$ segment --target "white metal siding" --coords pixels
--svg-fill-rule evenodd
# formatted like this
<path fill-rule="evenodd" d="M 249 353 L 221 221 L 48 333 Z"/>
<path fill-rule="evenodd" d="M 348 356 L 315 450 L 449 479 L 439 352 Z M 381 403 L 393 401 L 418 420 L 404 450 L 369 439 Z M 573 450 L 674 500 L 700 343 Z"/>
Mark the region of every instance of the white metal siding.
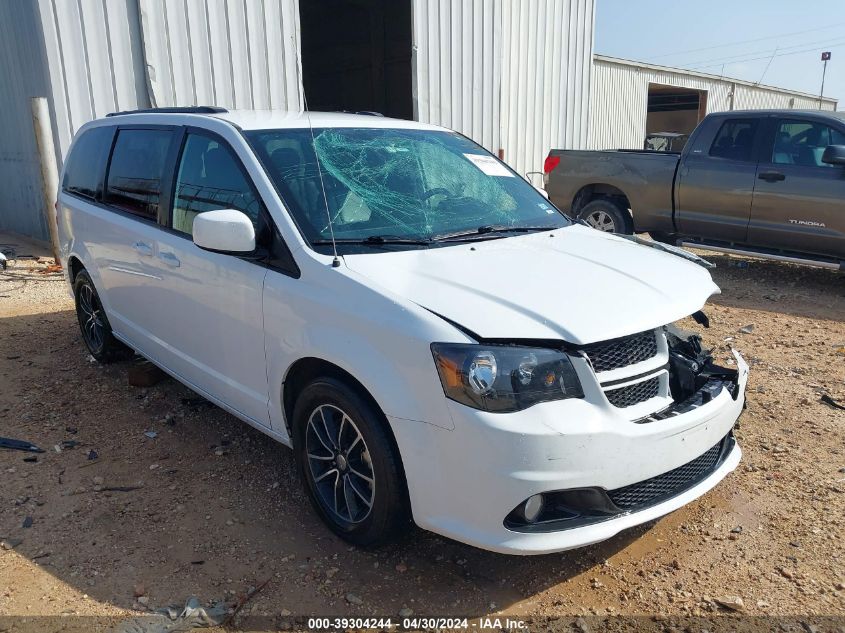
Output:
<path fill-rule="evenodd" d="M 788 108 L 818 108 L 819 100 L 810 95 L 766 86 L 758 86 L 737 80 L 675 69 L 664 68 L 596 56 L 593 66 L 593 79 L 590 92 L 591 96 L 590 129 L 588 145 L 593 149 L 628 148 L 641 148 L 646 134 L 646 118 L 649 83 L 653 83 L 707 91 L 707 113 L 743 109 Z M 836 110 L 836 100 L 825 98 L 823 105 L 824 110 Z M 730 98 L 733 90 L 733 104 Z"/>
<path fill-rule="evenodd" d="M 0 0 L 0 49 L 10 61 L 4 61 L 3 84 L 16 86 L 0 94 L 4 127 L 20 137 L 16 143 L 4 143 L 0 151 L 29 166 L 11 176 L 5 161 L 0 170 L 0 212 L 10 218 L 9 206 L 17 206 L 23 219 L 16 230 L 43 237 L 38 197 L 37 162 L 31 137 L 28 96 L 42 94 L 50 99 L 58 158 L 64 157 L 76 130 L 85 122 L 114 111 L 138 108 L 207 104 L 233 108 L 301 109 L 303 100 L 299 65 L 299 0 L 19 0 L 15 3 Z M 412 0 L 414 24 L 413 89 L 416 118 L 458 130 L 495 152 L 502 147 L 507 161 L 521 173 L 540 170 L 549 147 L 583 148 L 587 139 L 593 32 L 594 0 Z M 18 67 L 38 88 L 15 79 Z M 20 182 L 26 193 L 9 193 Z"/>
<path fill-rule="evenodd" d="M 201 105 L 214 105 L 235 109 L 275 109 L 298 110 L 302 108 L 302 94 L 297 65 L 299 50 L 299 5 L 297 0 L 139 0 L 145 55 L 153 105 L 159 107 Z"/>
<path fill-rule="evenodd" d="M 42 206 L 41 177 L 31 115 L 30 97 L 35 96 L 47 96 L 49 92 L 46 65 L 43 52 L 43 41 L 37 9 L 34 4 L 5 2 L 0 2 L 0 130 L 0 229 L 9 230 L 43 239 L 48 237 Z"/>
<path fill-rule="evenodd" d="M 77 129 L 88 121 L 114 111 L 148 106 L 143 65 L 143 58 L 136 0 L 76 0 L 35 0 L 38 4 L 52 92 L 52 111 L 57 149 L 60 156 L 64 156 Z"/>
<path fill-rule="evenodd" d="M 446 126 L 466 134 L 493 152 L 504 148 L 506 161 L 520 173 L 541 170 L 544 158 L 551 147 L 582 148 L 587 142 L 590 79 L 593 34 L 594 0 L 414 0 L 414 93 L 417 118 L 421 121 Z"/>
<path fill-rule="evenodd" d="M 501 0 L 414 0 L 413 9 L 413 85 L 415 116 L 419 121 L 448 127 L 467 135 L 494 152 L 499 146 L 500 132 L 498 124 L 500 108 L 501 60 Z"/>

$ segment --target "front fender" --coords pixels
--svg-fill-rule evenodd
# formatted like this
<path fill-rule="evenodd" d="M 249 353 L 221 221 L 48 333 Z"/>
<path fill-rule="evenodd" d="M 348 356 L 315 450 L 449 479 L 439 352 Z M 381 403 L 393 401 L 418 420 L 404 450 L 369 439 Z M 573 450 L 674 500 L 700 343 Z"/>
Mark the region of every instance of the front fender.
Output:
<path fill-rule="evenodd" d="M 383 294 L 363 283 L 347 270 L 309 271 L 306 263 L 303 277 L 310 276 L 308 284 L 276 273 L 267 276 L 264 293 L 265 344 L 270 390 L 270 418 L 275 431 L 287 434 L 282 397 L 283 385 L 290 369 L 296 361 L 305 358 L 317 358 L 336 365 L 356 378 L 370 393 L 387 416 L 434 425 L 446 429 L 454 428 L 430 349 L 431 341 L 463 342 L 469 340 L 453 327 L 419 306 Z"/>

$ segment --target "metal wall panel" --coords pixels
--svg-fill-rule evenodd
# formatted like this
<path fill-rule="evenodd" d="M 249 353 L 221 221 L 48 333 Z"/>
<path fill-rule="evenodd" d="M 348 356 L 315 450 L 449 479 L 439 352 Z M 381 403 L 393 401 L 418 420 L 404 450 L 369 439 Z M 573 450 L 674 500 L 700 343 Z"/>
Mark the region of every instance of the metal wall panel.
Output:
<path fill-rule="evenodd" d="M 297 0 L 139 0 L 144 47 L 152 104 L 159 107 L 198 105 L 216 105 L 229 108 L 298 110 L 302 108 L 302 93 L 298 67 L 299 43 L 299 6 Z"/>
<path fill-rule="evenodd" d="M 743 109 L 784 108 L 801 108 L 818 109 L 819 99 L 803 93 L 705 74 L 598 56 L 594 58 L 591 92 L 590 128 L 588 146 L 593 149 L 641 148 L 645 137 L 648 93 L 648 84 L 653 83 L 707 91 L 707 113 Z M 825 99 L 822 106 L 826 110 L 836 110 L 836 99 Z"/>
<path fill-rule="evenodd" d="M 502 147 L 507 162 L 521 173 L 541 170 L 543 160 L 551 147 L 582 148 L 587 140 L 594 11 L 594 0 L 414 0 L 414 98 L 416 115 L 419 120 L 449 127 L 465 134 L 495 153 Z"/>
<path fill-rule="evenodd" d="M 419 121 L 448 127 L 467 135 L 494 152 L 498 148 L 500 135 L 498 123 L 500 102 L 501 62 L 501 2 L 497 0 L 413 0 L 413 90 L 415 117 Z"/>
<path fill-rule="evenodd" d="M 54 119 L 54 134 L 60 158 L 64 156 L 77 129 L 87 121 L 115 111 L 149 106 L 146 87 L 137 0 L 22 0 L 37 3 L 40 18 L 51 88 L 51 108 Z"/>
<path fill-rule="evenodd" d="M 40 170 L 31 114 L 30 98 L 34 96 L 47 96 L 49 92 L 46 63 L 43 51 L 43 40 L 37 8 L 33 3 L 7 2 L 0 2 L 0 91 L 0 203 L 0 228 L 45 240 L 49 234 L 44 220 Z"/>

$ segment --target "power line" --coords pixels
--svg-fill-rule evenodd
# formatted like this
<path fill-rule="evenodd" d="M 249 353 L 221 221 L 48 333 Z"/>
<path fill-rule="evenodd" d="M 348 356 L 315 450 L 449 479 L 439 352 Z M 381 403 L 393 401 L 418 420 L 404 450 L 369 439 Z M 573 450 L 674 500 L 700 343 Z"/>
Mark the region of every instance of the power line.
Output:
<path fill-rule="evenodd" d="M 770 57 L 770 49 L 763 50 L 751 51 L 734 55 L 700 60 L 685 63 L 686 66 L 699 66 L 705 64 L 718 65 L 754 55 L 764 55 L 763 59 Z M 798 49 L 803 49 L 810 45 L 808 42 L 784 47 L 776 47 L 776 52 L 785 53 Z M 833 46 L 845 43 L 845 38 L 840 38 L 828 42 L 816 45 L 811 50 L 828 46 Z"/>
<path fill-rule="evenodd" d="M 646 59 L 657 59 L 672 56 L 676 56 L 688 53 L 740 45 L 745 44 L 791 36 L 826 30 L 840 26 L 845 25 L 845 22 L 840 22 L 831 25 L 798 31 L 783 33 L 775 35 L 720 44 L 693 49 L 689 49 L 651 56 L 647 56 Z"/>
<path fill-rule="evenodd" d="M 695 69 L 710 68 L 716 66 L 730 65 L 747 62 L 760 60 L 770 58 L 769 54 L 764 56 L 745 59 L 738 59 L 734 61 L 720 62 L 703 65 L 701 64 L 693 65 L 686 66 L 691 69 Z M 832 44 L 823 45 L 796 51 L 779 53 L 770 57 L 777 57 L 786 56 L 816 51 L 821 51 L 830 48 L 835 48 L 844 45 L 845 41 Z"/>

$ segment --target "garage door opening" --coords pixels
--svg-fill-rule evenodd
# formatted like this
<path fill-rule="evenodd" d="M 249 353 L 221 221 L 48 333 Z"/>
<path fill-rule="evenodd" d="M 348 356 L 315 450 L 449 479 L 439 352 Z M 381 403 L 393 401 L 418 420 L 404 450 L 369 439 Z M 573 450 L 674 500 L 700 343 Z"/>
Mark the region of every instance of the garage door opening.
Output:
<path fill-rule="evenodd" d="M 398 118 L 413 119 L 411 54 L 412 48 L 412 17 L 410 0 L 300 0 L 303 83 L 309 109 L 316 111 L 371 111 Z"/>
<path fill-rule="evenodd" d="M 681 88 L 651 83 L 648 88 L 648 100 L 646 124 L 647 138 L 664 133 L 671 133 L 683 135 L 677 138 L 668 137 L 671 146 L 665 148 L 674 151 L 680 151 L 685 143 L 687 137 L 706 114 L 707 91 Z M 657 146 L 653 149 L 662 149 Z"/>

